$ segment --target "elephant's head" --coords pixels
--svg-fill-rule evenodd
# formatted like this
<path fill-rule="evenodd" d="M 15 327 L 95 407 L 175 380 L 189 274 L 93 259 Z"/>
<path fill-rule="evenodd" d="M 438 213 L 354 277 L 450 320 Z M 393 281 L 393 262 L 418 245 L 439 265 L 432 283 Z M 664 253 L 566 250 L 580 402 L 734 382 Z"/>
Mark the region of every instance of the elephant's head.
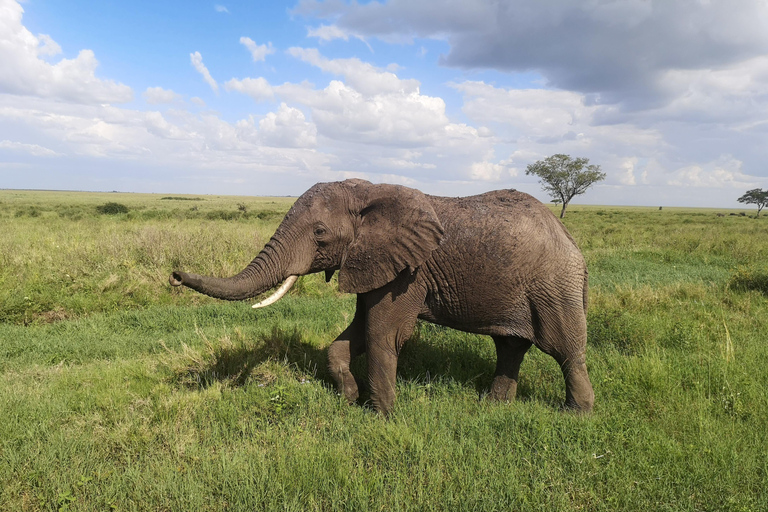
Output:
<path fill-rule="evenodd" d="M 363 293 L 380 287 L 393 280 L 401 271 L 419 267 L 438 246 L 443 234 L 443 229 L 428 198 L 417 190 L 395 185 L 375 185 L 363 180 L 349 180 L 342 182 L 317 184 L 297 199 L 268 243 L 246 268 L 231 278 L 206 277 L 178 271 L 171 273 L 170 282 L 173 286 L 185 285 L 209 296 L 230 300 L 240 300 L 255 296 L 288 279 L 295 280 L 295 276 L 324 271 L 328 280 L 339 269 L 339 290 L 349 293 Z"/>

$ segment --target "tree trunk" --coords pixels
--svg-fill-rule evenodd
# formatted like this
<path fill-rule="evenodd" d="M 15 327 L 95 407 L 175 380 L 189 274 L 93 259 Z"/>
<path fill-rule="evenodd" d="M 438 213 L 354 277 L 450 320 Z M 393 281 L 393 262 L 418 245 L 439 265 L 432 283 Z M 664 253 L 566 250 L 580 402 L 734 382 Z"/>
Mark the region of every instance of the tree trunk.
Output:
<path fill-rule="evenodd" d="M 561 209 L 560 218 L 562 219 L 564 217 L 568 203 L 567 202 L 563 202 L 562 211 Z"/>

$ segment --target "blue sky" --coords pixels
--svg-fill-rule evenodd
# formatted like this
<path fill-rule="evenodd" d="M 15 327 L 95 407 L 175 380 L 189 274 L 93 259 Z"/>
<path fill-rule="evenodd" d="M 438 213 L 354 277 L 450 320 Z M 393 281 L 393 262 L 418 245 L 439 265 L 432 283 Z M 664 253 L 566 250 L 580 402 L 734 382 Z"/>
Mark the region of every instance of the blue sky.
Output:
<path fill-rule="evenodd" d="M 766 2 L 744 0 L 737 11 L 726 0 L 590 0 L 586 2 L 506 0 L 396 0 L 364 2 L 304 0 L 289 2 L 80 2 L 40 0 L 0 0 L 0 187 L 205 194 L 299 195 L 315 182 L 357 177 L 412 186 L 433 194 L 464 195 L 500 188 L 518 188 L 547 201 L 535 179 L 525 175 L 526 165 L 555 153 L 591 158 L 609 177 L 576 201 L 582 203 L 735 207 L 746 189 L 768 186 L 768 10 Z"/>

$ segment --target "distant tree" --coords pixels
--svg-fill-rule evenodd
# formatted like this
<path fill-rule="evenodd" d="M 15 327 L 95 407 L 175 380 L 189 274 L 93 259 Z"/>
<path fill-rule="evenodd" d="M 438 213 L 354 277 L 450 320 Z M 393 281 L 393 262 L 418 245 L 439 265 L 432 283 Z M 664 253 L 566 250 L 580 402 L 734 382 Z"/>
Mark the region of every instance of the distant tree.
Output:
<path fill-rule="evenodd" d="M 556 203 L 562 203 L 560 218 L 564 217 L 568 205 L 573 197 L 585 193 L 587 189 L 595 183 L 606 178 L 606 174 L 600 171 L 600 165 L 589 165 L 588 158 L 580 158 L 572 159 L 569 155 L 561 154 L 556 154 L 527 166 L 526 174 L 538 176 L 543 189 L 547 192 Z"/>
<path fill-rule="evenodd" d="M 768 205 L 768 191 L 764 191 L 758 188 L 747 191 L 744 195 L 737 199 L 738 202 L 748 204 L 755 204 L 758 209 L 757 214 L 758 218 L 760 213 L 764 207 Z"/>

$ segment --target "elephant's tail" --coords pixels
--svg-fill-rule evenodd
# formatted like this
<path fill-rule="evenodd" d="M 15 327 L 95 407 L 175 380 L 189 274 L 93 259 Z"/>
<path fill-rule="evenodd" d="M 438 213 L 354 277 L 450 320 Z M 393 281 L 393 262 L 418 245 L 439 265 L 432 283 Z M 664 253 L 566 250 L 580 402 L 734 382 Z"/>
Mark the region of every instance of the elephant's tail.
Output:
<path fill-rule="evenodd" d="M 585 267 L 584 273 L 583 290 L 583 303 L 584 313 L 586 314 L 588 307 L 588 271 Z"/>

